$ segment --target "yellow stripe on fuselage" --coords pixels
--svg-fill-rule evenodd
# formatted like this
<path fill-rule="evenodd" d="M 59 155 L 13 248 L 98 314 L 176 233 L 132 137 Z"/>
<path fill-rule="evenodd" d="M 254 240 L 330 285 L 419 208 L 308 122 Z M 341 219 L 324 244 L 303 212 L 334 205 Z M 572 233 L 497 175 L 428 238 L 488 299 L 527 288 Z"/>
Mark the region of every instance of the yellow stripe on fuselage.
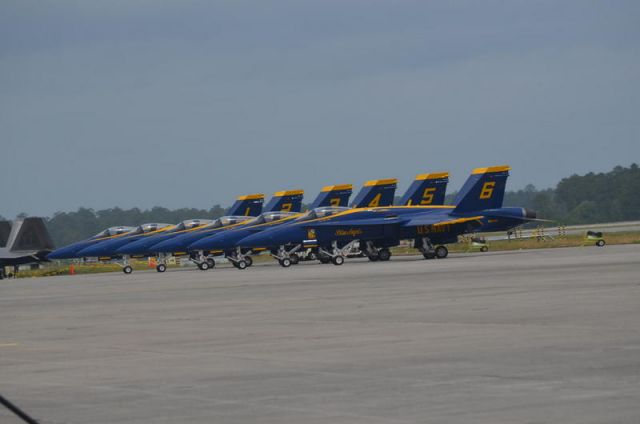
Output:
<path fill-rule="evenodd" d="M 479 220 L 483 218 L 483 216 L 474 216 L 476 217 L 461 218 L 448 221 L 438 222 L 440 223 L 430 224 L 433 226 L 451 225 L 472 221 Z"/>
<path fill-rule="evenodd" d="M 294 215 L 277 220 L 272 221 L 270 222 L 252 225 L 245 228 L 254 228 L 272 225 L 283 222 L 291 220 L 299 217 L 303 215 L 303 213 L 299 213 L 299 214 Z"/>

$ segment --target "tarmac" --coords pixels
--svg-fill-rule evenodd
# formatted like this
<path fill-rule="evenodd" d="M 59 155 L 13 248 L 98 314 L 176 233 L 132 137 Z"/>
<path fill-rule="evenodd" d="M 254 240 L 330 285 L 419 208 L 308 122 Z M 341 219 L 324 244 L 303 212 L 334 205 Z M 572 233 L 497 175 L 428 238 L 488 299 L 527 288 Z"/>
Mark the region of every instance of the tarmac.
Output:
<path fill-rule="evenodd" d="M 0 281 L 0 392 L 42 423 L 581 423 L 640 423 L 640 245 L 627 245 L 451 255 L 442 261 L 399 256 L 386 263 L 351 260 L 340 266 L 307 263 L 284 269 L 277 265 L 255 265 L 251 269 L 171 270 L 161 275 L 154 271 Z M 7 424 L 22 422 L 0 406 L 0 423 Z"/>

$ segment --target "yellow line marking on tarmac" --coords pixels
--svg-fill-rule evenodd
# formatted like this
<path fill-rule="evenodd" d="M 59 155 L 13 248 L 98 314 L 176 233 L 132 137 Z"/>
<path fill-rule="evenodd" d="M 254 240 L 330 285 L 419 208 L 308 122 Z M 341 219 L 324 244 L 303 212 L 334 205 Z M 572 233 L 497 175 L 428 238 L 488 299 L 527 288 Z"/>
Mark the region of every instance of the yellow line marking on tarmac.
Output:
<path fill-rule="evenodd" d="M 10 347 L 19 346 L 19 343 L 0 343 L 0 347 Z"/>

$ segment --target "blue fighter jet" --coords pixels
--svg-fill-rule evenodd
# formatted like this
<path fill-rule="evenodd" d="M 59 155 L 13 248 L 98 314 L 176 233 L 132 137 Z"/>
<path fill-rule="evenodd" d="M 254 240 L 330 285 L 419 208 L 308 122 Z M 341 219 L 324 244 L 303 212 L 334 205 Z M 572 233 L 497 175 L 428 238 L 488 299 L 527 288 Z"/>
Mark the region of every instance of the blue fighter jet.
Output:
<path fill-rule="evenodd" d="M 120 256 L 116 252 L 119 248 L 127 244 L 144 238 L 174 230 L 177 226 L 171 224 L 161 223 L 147 223 L 137 227 L 134 231 L 126 234 L 122 237 L 106 240 L 100 242 L 87 247 L 77 252 L 78 257 L 94 257 L 100 260 L 109 260 Z M 122 257 L 122 269 L 125 274 L 130 274 L 133 270 L 129 263 L 129 257 L 126 255 Z"/>
<path fill-rule="evenodd" d="M 315 243 L 305 243 L 306 235 L 304 228 L 305 223 L 312 222 L 319 219 L 345 212 L 346 208 L 317 208 L 309 211 L 304 215 L 285 225 L 249 236 L 239 241 L 240 247 L 245 249 L 254 248 L 264 248 L 270 250 L 272 255 L 283 267 L 287 267 L 298 262 L 299 251 L 311 250 L 316 258 L 325 263 L 330 263 L 330 257 L 321 253 Z M 444 203 L 449 174 L 445 172 L 418 175 L 401 199 L 401 204 L 405 206 L 415 205 L 430 206 L 440 205 Z M 341 253 L 345 256 L 367 256 L 372 262 L 379 259 L 378 250 L 370 244 L 361 246 L 357 243 L 353 243 Z M 280 239 L 271 237 L 273 233 L 280 234 L 286 234 L 293 238 L 287 239 L 287 243 L 281 244 L 276 243 Z"/>
<path fill-rule="evenodd" d="M 284 216 L 262 216 L 230 231 L 204 238 L 189 246 L 189 250 L 206 250 L 224 253 L 225 257 L 238 269 L 244 269 L 252 264 L 251 249 L 241 249 L 237 247 L 236 242 L 248 235 L 291 222 L 304 214 L 298 213 Z M 397 179 L 368 180 L 359 192 L 351 206 L 356 207 L 373 207 L 392 204 L 397 184 Z M 325 207 L 336 204 L 336 202 L 316 201 L 311 206 L 312 208 Z M 341 186 L 329 186 L 324 188 L 316 200 L 320 199 L 323 192 L 334 189 Z M 340 201 L 339 206 L 345 207 L 349 198 Z"/>
<path fill-rule="evenodd" d="M 82 258 L 78 254 L 79 251 L 97 243 L 122 237 L 135 231 L 137 227 L 125 226 L 117 226 L 108 228 L 88 239 L 71 244 L 61 248 L 56 249 L 46 257 L 50 260 L 71 259 L 78 258 Z"/>
<path fill-rule="evenodd" d="M 208 251 L 202 250 L 188 252 L 188 246 L 200 239 L 233 228 L 241 226 L 255 218 L 248 216 L 231 216 L 219 218 L 209 225 L 195 231 L 178 235 L 167 240 L 159 241 L 148 248 L 148 252 L 162 256 L 170 254 L 177 256 L 189 255 L 191 260 L 202 270 L 206 270 L 215 267 L 214 257 Z M 264 212 L 258 216 L 268 215 L 289 214 L 295 213 L 301 210 L 304 191 L 300 190 L 277 191 L 264 208 Z M 345 190 L 332 192 L 333 196 L 325 200 L 329 202 L 335 202 L 351 193 L 350 186 L 347 194 Z"/>
<path fill-rule="evenodd" d="M 406 239 L 414 239 L 414 245 L 426 259 L 447 257 L 448 253 L 445 244 L 456 242 L 459 235 L 483 229 L 506 230 L 536 218 L 535 212 L 522 208 L 502 208 L 506 182 L 510 169 L 507 165 L 475 169 L 456 197 L 455 206 L 406 206 L 384 207 L 350 210 L 324 217 L 320 216 L 288 226 L 253 235 L 238 242 L 242 248 L 278 246 L 290 246 L 302 242 L 303 246 L 317 246 L 320 253 L 327 257 L 336 265 L 342 265 L 346 253 L 355 242 L 365 246 L 368 252 L 375 248 L 379 260 L 388 260 L 391 254 L 389 248 Z"/>
<path fill-rule="evenodd" d="M 215 244 L 211 245 L 209 240 L 227 236 L 230 233 L 232 238 L 237 236 L 255 228 L 274 225 L 289 221 L 301 215 L 299 208 L 296 212 L 278 212 L 264 213 L 252 220 L 224 231 L 202 238 L 187 246 L 190 252 L 197 252 L 202 256 L 206 251 L 210 256 L 223 253 L 231 262 L 235 266 L 241 269 L 251 266 L 253 262 L 247 251 L 240 251 L 226 252 L 224 246 L 218 248 Z M 336 185 L 324 187 L 311 205 L 312 207 L 331 206 L 329 205 L 343 206 L 347 204 L 352 191 L 352 185 Z M 377 190 L 372 196 L 364 196 L 365 201 L 379 201 L 384 198 L 381 196 L 376 199 L 374 194 L 383 193 L 388 197 L 393 198 L 393 193 L 388 194 L 381 190 Z"/>
<path fill-rule="evenodd" d="M 151 251 L 151 247 L 155 245 L 182 235 L 189 234 L 213 226 L 238 222 L 248 219 L 261 213 L 264 200 L 264 194 L 251 194 L 238 197 L 236 201 L 227 212 L 226 216 L 217 220 L 208 220 L 196 219 L 184 221 L 172 229 L 165 232 L 146 237 L 142 237 L 138 240 L 126 244 L 115 251 L 115 255 L 133 257 L 149 257 L 156 256 L 156 270 L 159 272 L 165 272 L 167 268 L 167 261 L 170 255 L 163 253 L 155 253 Z"/>
<path fill-rule="evenodd" d="M 287 228 L 292 223 L 299 219 L 304 219 L 305 214 L 287 217 L 276 222 L 260 221 L 253 222 L 239 229 L 203 239 L 189 247 L 195 249 L 202 248 L 222 250 L 226 256 L 237 268 L 242 269 L 246 268 L 246 260 L 251 257 L 245 253 L 252 251 L 251 247 L 244 249 L 237 245 L 240 240 L 253 234 L 260 233 L 266 230 L 272 231 L 276 228 Z M 393 195 L 397 186 L 397 179 L 370 181 L 366 183 L 350 207 L 354 208 L 389 206 L 393 203 Z M 436 193 L 432 190 L 426 191 L 422 189 L 423 182 L 412 186 L 405 196 L 406 200 L 411 199 L 415 201 L 434 201 Z M 320 207 L 321 212 L 326 215 L 343 211 L 347 208 L 335 208 Z M 298 262 L 299 258 L 297 254 L 283 259 L 284 267 Z M 443 181 L 446 187 L 446 177 Z M 318 210 L 318 207 L 311 210 Z"/>

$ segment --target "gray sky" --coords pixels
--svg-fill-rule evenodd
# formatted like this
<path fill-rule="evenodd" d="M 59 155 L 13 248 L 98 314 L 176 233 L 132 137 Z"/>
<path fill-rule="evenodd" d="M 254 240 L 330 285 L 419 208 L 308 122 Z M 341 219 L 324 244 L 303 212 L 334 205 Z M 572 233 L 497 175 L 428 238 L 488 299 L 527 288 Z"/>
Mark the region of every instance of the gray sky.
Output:
<path fill-rule="evenodd" d="M 0 214 L 11 218 L 21 211 L 42 216 L 83 207 L 209 207 L 217 202 L 228 206 L 237 195 L 304 187 L 309 202 L 323 185 L 343 183 L 358 185 L 367 179 L 397 177 L 403 191 L 416 173 L 447 171 L 452 172 L 451 189 L 458 189 L 473 167 L 506 164 L 513 166 L 508 189 L 518 189 L 531 182 L 539 187 L 553 186 L 562 177 L 640 161 L 640 1 L 371 1 L 328 0 L 254 1 L 57 1 L 3 0 L 0 9 Z"/>

